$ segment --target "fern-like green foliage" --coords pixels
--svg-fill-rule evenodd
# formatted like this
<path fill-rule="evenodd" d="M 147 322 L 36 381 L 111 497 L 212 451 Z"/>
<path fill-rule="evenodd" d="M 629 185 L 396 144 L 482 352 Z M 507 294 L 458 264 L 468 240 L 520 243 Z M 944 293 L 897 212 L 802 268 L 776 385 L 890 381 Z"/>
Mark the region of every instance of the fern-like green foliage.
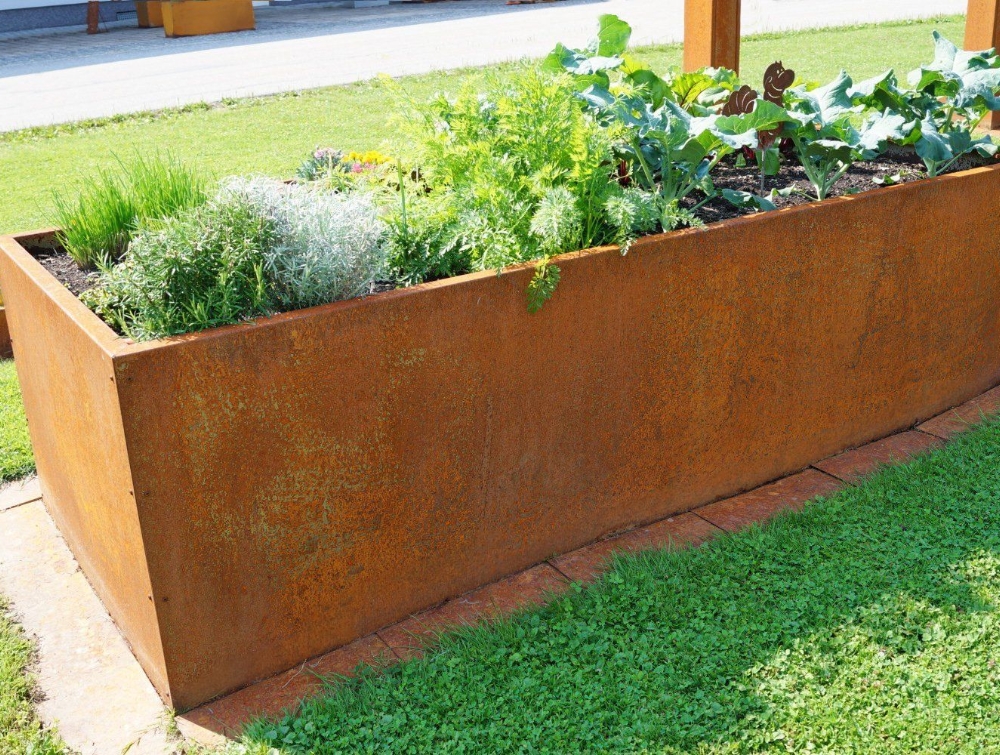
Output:
<path fill-rule="evenodd" d="M 392 263 L 398 277 L 408 284 L 467 270 L 499 269 L 510 264 L 549 258 L 557 254 L 603 244 L 624 243 L 649 226 L 645 210 L 621 211 L 641 202 L 635 193 L 622 187 L 615 172 L 615 130 L 601 127 L 580 108 L 568 77 L 552 75 L 527 67 L 513 75 L 489 77 L 486 82 L 464 88 L 453 100 L 440 95 L 424 105 L 414 106 L 399 130 L 404 164 L 419 166 L 419 173 L 401 177 L 397 207 L 392 216 Z M 541 291 L 559 278 L 549 265 Z"/>
<path fill-rule="evenodd" d="M 528 310 L 532 313 L 539 311 L 546 301 L 550 299 L 555 291 L 560 279 L 561 271 L 559 267 L 546 259 L 538 263 L 533 277 L 527 289 Z"/>

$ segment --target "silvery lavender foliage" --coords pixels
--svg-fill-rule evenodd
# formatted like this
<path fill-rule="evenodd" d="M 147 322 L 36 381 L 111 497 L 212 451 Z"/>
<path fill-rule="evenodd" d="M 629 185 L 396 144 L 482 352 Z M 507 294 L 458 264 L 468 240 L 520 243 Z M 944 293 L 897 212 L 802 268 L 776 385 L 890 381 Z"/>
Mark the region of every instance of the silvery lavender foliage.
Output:
<path fill-rule="evenodd" d="M 374 283 L 387 275 L 387 229 L 371 196 L 362 192 L 345 194 L 296 185 L 289 185 L 267 178 L 233 178 L 223 183 L 221 194 L 236 195 L 255 206 L 275 223 L 279 240 L 269 249 L 264 250 L 265 271 L 270 280 L 274 297 L 283 309 L 297 309 L 355 297 L 371 293 Z"/>

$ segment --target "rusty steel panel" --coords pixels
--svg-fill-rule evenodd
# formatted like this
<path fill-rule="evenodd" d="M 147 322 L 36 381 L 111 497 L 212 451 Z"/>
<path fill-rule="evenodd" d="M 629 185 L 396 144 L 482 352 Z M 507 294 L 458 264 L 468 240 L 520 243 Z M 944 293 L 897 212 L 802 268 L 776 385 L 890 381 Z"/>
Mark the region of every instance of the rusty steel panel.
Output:
<path fill-rule="evenodd" d="M 113 333 L 42 268 L 13 238 L 0 238 L 0 283 L 14 340 L 15 360 L 45 505 L 70 546 L 86 576 L 126 638 L 154 685 L 162 691 L 168 688 L 139 523 L 134 500 L 111 355 L 118 342 Z M 18 238 L 26 244 L 45 234 L 24 234 Z"/>
<path fill-rule="evenodd" d="M 979 50 L 1000 47 L 1000 0 L 969 0 L 967 9 L 966 26 L 964 46 L 966 50 Z M 991 129 L 1000 129 L 1000 112 L 991 112 L 984 121 L 983 125 Z"/>
<path fill-rule="evenodd" d="M 683 70 L 693 71 L 706 67 L 724 67 L 739 72 L 741 0 L 684 0 L 684 15 Z"/>
<path fill-rule="evenodd" d="M 164 341 L 110 344 L 119 405 L 102 406 L 102 421 L 123 431 L 127 453 L 108 458 L 104 494 L 137 515 L 148 566 L 168 688 L 156 684 L 182 710 L 341 645 L 426 607 L 623 528 L 648 523 L 797 471 L 812 462 L 912 425 L 1000 383 L 1000 253 L 991 218 L 992 198 L 1000 188 L 1000 167 L 967 172 L 641 240 L 623 257 L 615 250 L 596 250 L 560 257 L 561 281 L 554 298 L 537 314 L 527 313 L 525 291 L 533 268 L 476 274 Z M 70 317 L 79 330 L 107 328 L 79 305 Z M 28 407 L 46 433 L 60 433 L 37 400 Z M 43 296 L 25 294 L 10 306 L 36 307 Z M 38 360 L 23 367 L 25 379 L 50 367 Z M 35 286 L 52 285 L 40 267 L 29 274 Z M 69 328 L 40 331 L 53 340 L 68 338 Z M 98 483 L 86 473 L 70 483 L 81 488 Z M 122 497 L 131 474 L 136 499 Z M 13 319 L 16 346 L 23 318 Z"/>

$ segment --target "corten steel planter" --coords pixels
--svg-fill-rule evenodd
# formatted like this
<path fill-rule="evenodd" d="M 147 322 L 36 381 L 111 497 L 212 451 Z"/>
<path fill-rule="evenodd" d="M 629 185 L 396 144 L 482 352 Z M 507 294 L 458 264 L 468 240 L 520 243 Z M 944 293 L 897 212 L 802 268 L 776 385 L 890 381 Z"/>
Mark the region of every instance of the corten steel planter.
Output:
<path fill-rule="evenodd" d="M 624 258 L 611 248 L 564 256 L 560 288 L 539 314 L 527 313 L 525 291 L 532 268 L 476 274 L 169 340 L 136 345 L 118 337 L 25 252 L 39 237 L 3 239 L 0 272 L 45 503 L 162 696 L 182 710 L 370 632 L 425 607 L 620 529 L 668 516 L 799 470 L 813 461 L 912 425 L 1000 383 L 1000 261 L 994 209 L 1000 190 L 1000 168 L 986 168 L 639 241 Z"/>

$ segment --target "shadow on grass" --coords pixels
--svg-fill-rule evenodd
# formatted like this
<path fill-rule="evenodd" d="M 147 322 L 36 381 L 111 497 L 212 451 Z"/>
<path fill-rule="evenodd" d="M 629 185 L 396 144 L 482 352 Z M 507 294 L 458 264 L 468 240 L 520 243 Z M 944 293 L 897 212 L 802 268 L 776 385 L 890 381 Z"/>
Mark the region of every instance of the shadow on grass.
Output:
<path fill-rule="evenodd" d="M 431 657 L 333 684 L 329 694 L 279 723 L 260 722 L 248 728 L 244 744 L 290 752 L 385 751 L 609 751 L 710 752 L 818 749 L 828 751 L 987 751 L 1000 740 L 1000 629 L 995 602 L 1000 596 L 1000 424 L 990 424 L 963 437 L 940 452 L 879 474 L 862 486 L 811 504 L 805 511 L 689 551 L 650 553 L 621 559 L 602 582 L 500 624 L 447 635 Z"/>

